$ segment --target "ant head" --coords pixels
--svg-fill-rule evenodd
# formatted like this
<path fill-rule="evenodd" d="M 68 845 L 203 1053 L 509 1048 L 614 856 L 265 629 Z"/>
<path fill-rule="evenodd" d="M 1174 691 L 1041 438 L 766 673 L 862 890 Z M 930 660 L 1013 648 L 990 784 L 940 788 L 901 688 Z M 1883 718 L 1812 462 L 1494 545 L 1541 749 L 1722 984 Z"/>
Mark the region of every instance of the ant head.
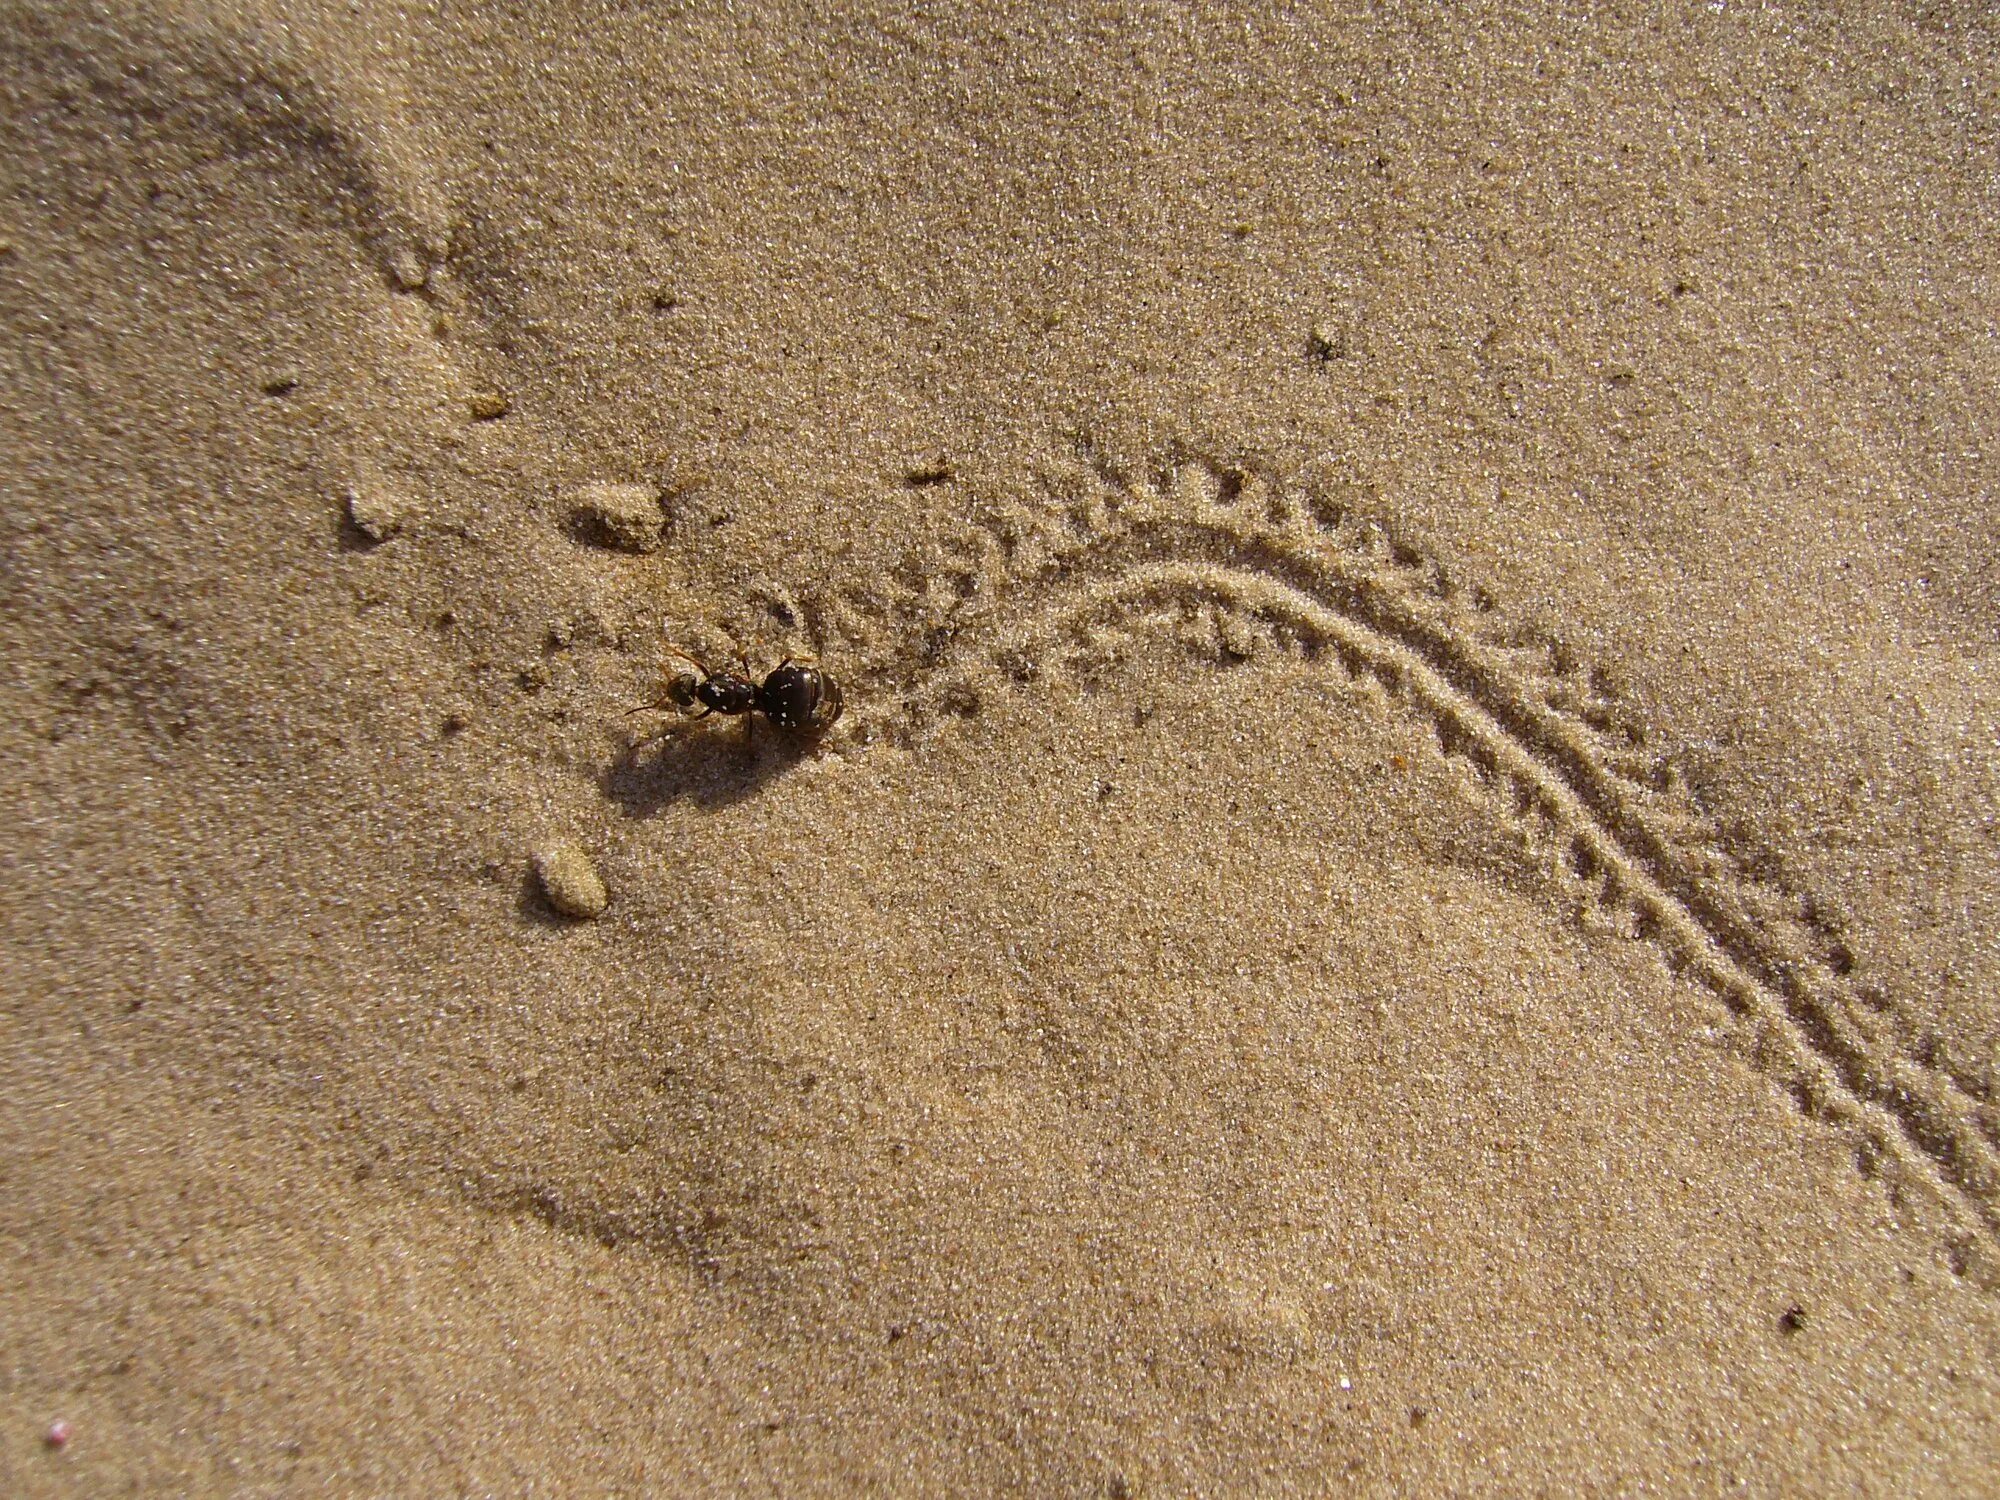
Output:
<path fill-rule="evenodd" d="M 682 710 L 691 710 L 698 702 L 697 691 L 703 679 L 694 672 L 683 671 L 670 678 L 666 688 L 666 699 Z"/>

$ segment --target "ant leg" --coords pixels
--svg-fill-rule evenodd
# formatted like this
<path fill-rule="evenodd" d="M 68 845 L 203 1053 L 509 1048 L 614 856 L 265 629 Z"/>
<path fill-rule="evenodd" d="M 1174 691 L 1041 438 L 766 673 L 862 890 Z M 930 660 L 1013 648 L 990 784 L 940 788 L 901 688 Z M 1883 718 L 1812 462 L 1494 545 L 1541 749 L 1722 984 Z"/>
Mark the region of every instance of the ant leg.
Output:
<path fill-rule="evenodd" d="M 629 717 L 646 712 L 666 712 L 679 708 L 671 699 L 663 699 L 626 709 L 625 716 Z M 700 711 L 691 715 L 681 714 L 691 722 L 707 717 L 713 711 L 705 704 L 700 706 Z M 664 731 L 660 734 L 652 738 L 663 737 Z"/>
<path fill-rule="evenodd" d="M 744 727 L 743 742 L 747 750 L 754 748 L 754 728 L 757 711 L 754 706 L 742 715 Z M 742 669 L 744 680 L 754 683 L 757 679 L 749 666 L 746 651 L 738 650 L 738 661 Z"/>

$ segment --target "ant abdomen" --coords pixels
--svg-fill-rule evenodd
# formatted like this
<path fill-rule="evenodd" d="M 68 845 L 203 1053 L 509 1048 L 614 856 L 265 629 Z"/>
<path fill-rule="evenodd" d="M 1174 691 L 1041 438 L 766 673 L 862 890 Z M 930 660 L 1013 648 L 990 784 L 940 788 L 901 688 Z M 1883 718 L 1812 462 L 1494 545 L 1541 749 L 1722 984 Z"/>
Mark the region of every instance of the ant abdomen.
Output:
<path fill-rule="evenodd" d="M 839 718 L 843 708 L 842 696 L 836 680 L 816 667 L 788 661 L 769 673 L 757 694 L 756 706 L 775 727 L 791 732 L 822 733 Z"/>

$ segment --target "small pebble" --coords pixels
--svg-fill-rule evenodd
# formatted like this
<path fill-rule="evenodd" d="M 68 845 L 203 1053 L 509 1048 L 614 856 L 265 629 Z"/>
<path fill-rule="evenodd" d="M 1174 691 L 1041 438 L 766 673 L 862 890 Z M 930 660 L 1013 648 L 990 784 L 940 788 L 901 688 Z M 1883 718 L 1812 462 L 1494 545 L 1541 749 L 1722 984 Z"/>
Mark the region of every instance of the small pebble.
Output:
<path fill-rule="evenodd" d="M 1232 614 L 1224 614 L 1217 621 L 1217 631 L 1220 647 L 1225 656 L 1236 661 L 1249 661 L 1257 656 L 1262 643 L 1254 627 L 1248 622 Z"/>
<path fill-rule="evenodd" d="M 591 540 L 626 551 L 648 553 L 658 549 L 665 518 L 658 489 L 652 485 L 602 482 L 580 484 L 565 493 L 565 500 L 573 527 Z"/>
<path fill-rule="evenodd" d="M 403 291 L 415 291 L 426 285 L 429 274 L 429 267 L 415 249 L 405 248 L 391 256 L 389 264 L 390 273 L 397 286 Z"/>
<path fill-rule="evenodd" d="M 588 853 L 572 840 L 546 842 L 533 852 L 533 868 L 544 894 L 552 907 L 564 915 L 580 919 L 594 919 L 606 909 L 609 899 L 607 890 Z"/>
<path fill-rule="evenodd" d="M 355 481 L 348 488 L 346 496 L 347 513 L 354 526 L 371 540 L 378 543 L 386 540 L 400 530 L 403 524 L 403 509 L 400 495 L 377 479 L 369 478 Z"/>
<path fill-rule="evenodd" d="M 468 398 L 467 407 L 474 420 L 489 421 L 504 417 L 511 409 L 511 399 L 503 393 L 491 390 L 474 391 Z"/>
<path fill-rule="evenodd" d="M 1348 338 L 1345 329 L 1326 321 L 1314 323 L 1309 333 L 1306 346 L 1307 359 L 1313 364 L 1324 365 L 1345 357 L 1348 352 Z"/>

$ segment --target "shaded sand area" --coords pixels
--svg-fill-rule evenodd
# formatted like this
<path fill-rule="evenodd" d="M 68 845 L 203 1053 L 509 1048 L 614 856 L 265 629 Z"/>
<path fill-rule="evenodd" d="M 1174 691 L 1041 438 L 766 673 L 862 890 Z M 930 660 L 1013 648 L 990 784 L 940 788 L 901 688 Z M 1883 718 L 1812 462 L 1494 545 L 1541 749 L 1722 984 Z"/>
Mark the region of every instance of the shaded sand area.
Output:
<path fill-rule="evenodd" d="M 1587 23 L 1552 9 L 930 9 L 829 24 L 777 7 L 142 7 L 80 3 L 0 13 L 0 1492 L 599 1493 L 1975 1493 L 2000 1487 L 2000 507 L 1998 41 L 1983 6 L 1645 7 Z M 670 644 L 720 662 L 818 656 L 849 708 L 821 745 L 624 714 L 660 692 Z M 555 914 L 530 859 L 560 840 L 580 847 L 611 898 L 595 921 Z"/>

